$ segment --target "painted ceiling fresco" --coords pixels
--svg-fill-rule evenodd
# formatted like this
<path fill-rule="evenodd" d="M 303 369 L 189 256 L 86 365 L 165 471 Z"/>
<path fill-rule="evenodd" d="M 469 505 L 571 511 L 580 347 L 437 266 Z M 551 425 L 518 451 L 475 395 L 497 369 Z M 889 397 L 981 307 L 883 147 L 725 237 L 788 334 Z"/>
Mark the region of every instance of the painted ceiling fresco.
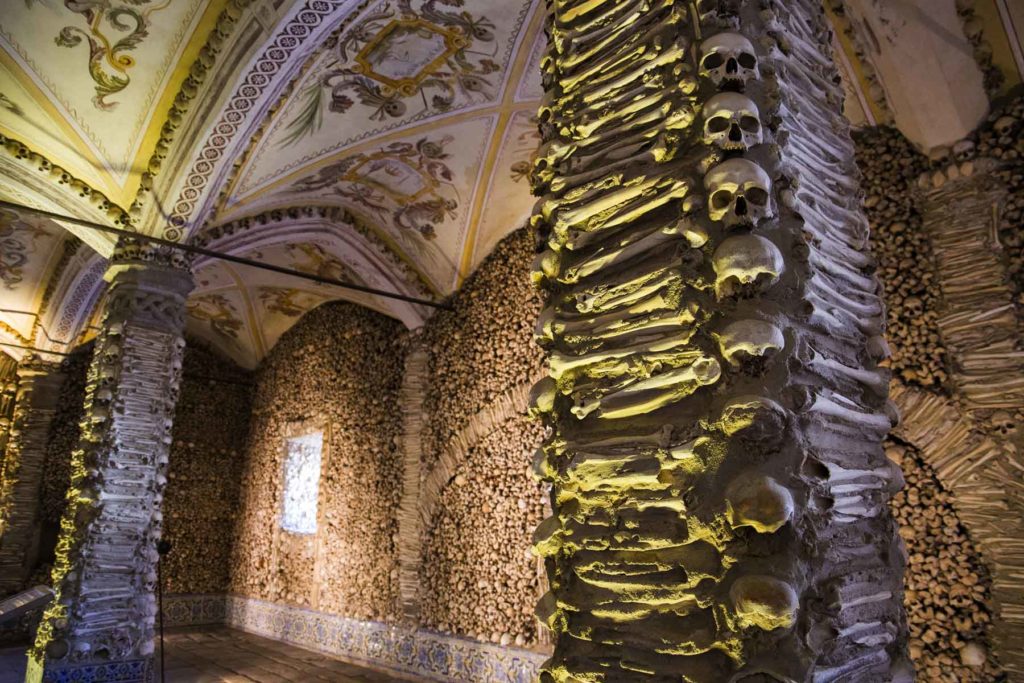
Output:
<path fill-rule="evenodd" d="M 188 331 L 248 367 L 253 367 L 273 346 L 279 337 L 304 314 L 324 302 L 338 298 L 343 293 L 337 287 L 299 280 L 284 280 L 272 273 L 220 262 L 212 262 L 196 271 L 197 291 L 190 299 L 188 306 Z M 346 261 L 344 245 L 329 237 L 307 237 L 301 241 L 282 243 L 246 252 L 245 257 L 278 263 L 300 271 L 362 285 L 367 284 Z M 347 294 L 346 298 L 389 315 L 394 315 L 387 303 L 371 295 L 356 292 Z"/>
<path fill-rule="evenodd" d="M 3 135 L 31 144 L 34 149 L 73 171 L 112 199 L 127 206 L 139 184 L 140 171 L 152 150 L 170 102 L 180 86 L 189 66 L 223 2 L 202 0 L 12 0 L 3 3 L 0 21 L 0 131 Z"/>
<path fill-rule="evenodd" d="M 49 350 L 64 351 L 87 336 L 90 311 L 103 289 L 103 259 L 55 223 L 30 214 L 22 215 L 0 207 L 0 345 L 0 351 L 17 356 L 21 356 L 20 346 L 38 346 Z"/>
<path fill-rule="evenodd" d="M 96 220 L 131 221 L 133 229 L 383 290 L 438 300 L 455 291 L 500 239 L 524 223 L 533 205 L 527 176 L 538 141 L 534 116 L 541 100 L 542 1 L 533 0 L 9 0 L 0 18 L 0 198 Z M 836 58 L 847 91 L 846 114 L 855 126 L 893 122 L 924 147 L 947 143 L 971 129 L 989 99 L 1018 85 L 1024 72 L 1024 2 L 977 0 L 973 16 L 957 15 L 956 0 L 825 0 L 835 28 Z M 245 365 L 254 366 L 301 315 L 327 300 L 347 298 L 417 326 L 431 313 L 428 308 L 211 260 L 195 263 L 197 286 L 189 305 L 189 331 Z M 86 335 L 103 287 L 103 254 L 110 253 L 110 238 L 75 228 L 84 244 L 64 238 L 56 225 L 0 217 L 2 308 L 30 310 L 64 335 Z M 49 345 L 30 315 L 0 317 L 0 338 Z M 982 43 L 991 54 L 992 69 L 980 68 L 970 51 Z M 935 97 L 908 94 L 906 83 L 923 83 Z M 990 78 L 993 68 L 1005 76 L 998 84 Z"/>

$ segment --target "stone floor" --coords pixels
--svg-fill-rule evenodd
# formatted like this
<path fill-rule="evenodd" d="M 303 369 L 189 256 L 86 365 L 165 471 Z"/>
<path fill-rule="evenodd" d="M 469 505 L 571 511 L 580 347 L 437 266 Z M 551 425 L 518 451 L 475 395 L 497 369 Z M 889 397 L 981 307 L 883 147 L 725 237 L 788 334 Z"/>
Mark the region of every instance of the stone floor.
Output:
<path fill-rule="evenodd" d="M 355 666 L 319 653 L 224 627 L 213 627 L 205 629 L 169 630 L 166 634 L 166 683 L 254 683 L 319 682 L 346 683 L 382 683 L 419 680 L 411 677 L 403 678 Z M 23 683 L 25 663 L 24 650 L 9 649 L 0 651 L 0 683 Z"/>

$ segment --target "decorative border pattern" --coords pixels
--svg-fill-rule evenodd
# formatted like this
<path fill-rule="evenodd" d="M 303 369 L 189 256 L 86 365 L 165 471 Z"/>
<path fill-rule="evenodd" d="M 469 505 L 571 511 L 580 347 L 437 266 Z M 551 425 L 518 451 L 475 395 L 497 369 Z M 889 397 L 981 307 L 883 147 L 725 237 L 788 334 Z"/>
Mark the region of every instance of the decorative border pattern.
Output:
<path fill-rule="evenodd" d="M 164 628 L 221 624 L 225 623 L 227 610 L 227 596 L 214 594 L 176 594 L 163 597 L 163 622 Z"/>
<path fill-rule="evenodd" d="M 541 665 L 548 655 L 536 652 L 506 648 L 420 629 L 416 630 L 375 622 L 365 622 L 306 609 L 231 595 L 174 595 L 164 597 L 165 626 L 194 626 L 220 623 L 265 637 L 321 652 L 356 664 L 437 681 L 461 681 L 515 683 L 529 683 L 537 679 Z"/>
<path fill-rule="evenodd" d="M 155 680 L 155 670 L 150 659 L 88 664 L 57 668 L 45 668 L 42 675 L 42 683 L 149 683 Z"/>
<path fill-rule="evenodd" d="M 190 219 L 216 167 L 245 121 L 249 112 L 270 86 L 274 78 L 288 63 L 292 55 L 321 24 L 338 10 L 350 4 L 351 0 L 307 0 L 305 6 L 278 32 L 273 41 L 257 59 L 219 118 L 193 164 L 174 204 L 167 227 L 164 231 L 163 238 L 177 241 L 183 238 Z"/>
<path fill-rule="evenodd" d="M 130 208 L 130 213 L 137 213 L 141 211 L 144 195 L 152 192 L 153 180 L 160 170 L 182 120 L 191 108 L 192 102 L 197 95 L 207 76 L 211 72 L 220 53 L 243 13 L 254 0 L 230 0 L 227 6 L 222 10 L 209 34 L 205 45 L 201 48 L 177 94 L 168 112 L 158 140 L 143 172 L 139 189 Z"/>

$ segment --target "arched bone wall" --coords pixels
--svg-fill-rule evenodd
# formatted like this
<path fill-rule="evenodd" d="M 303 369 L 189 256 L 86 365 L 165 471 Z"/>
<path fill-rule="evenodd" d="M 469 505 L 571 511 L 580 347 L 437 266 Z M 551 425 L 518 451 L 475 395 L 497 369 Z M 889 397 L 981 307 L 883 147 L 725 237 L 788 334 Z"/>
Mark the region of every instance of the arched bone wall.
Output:
<path fill-rule="evenodd" d="M 530 285 L 529 271 L 533 256 L 532 237 L 523 228 L 504 239 L 451 300 L 455 310 L 438 312 L 423 331 L 430 378 L 426 395 L 424 441 L 419 510 L 422 522 L 421 623 L 429 628 L 504 645 L 538 645 L 538 634 L 532 608 L 542 592 L 538 560 L 530 553 L 530 536 L 545 514 L 542 489 L 529 472 L 533 454 L 541 439 L 541 427 L 525 418 L 528 390 L 541 371 L 539 348 L 532 342 L 532 326 L 539 312 L 539 298 Z"/>

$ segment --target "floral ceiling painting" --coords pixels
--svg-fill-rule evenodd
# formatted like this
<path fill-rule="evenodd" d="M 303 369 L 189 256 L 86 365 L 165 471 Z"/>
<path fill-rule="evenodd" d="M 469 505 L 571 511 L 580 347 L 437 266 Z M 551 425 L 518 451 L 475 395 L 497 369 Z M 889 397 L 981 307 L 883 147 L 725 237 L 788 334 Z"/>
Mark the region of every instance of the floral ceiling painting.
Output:
<path fill-rule="evenodd" d="M 127 206 L 155 143 L 171 100 L 186 77 L 189 63 L 212 27 L 225 0 L 9 0 L 0 13 L 0 92 L 6 99 L 0 109 L 0 133 L 25 142 L 83 178 L 88 178 L 110 197 Z"/>
<path fill-rule="evenodd" d="M 58 267 L 62 253 L 62 245 L 69 237 L 65 231 L 51 222 L 30 216 L 23 216 L 5 209 L 0 209 L 0 310 L 0 337 L 12 344 L 32 338 L 36 320 L 35 315 L 40 309 L 48 280 Z"/>
<path fill-rule="evenodd" d="M 247 367 L 254 367 L 276 343 L 279 337 L 308 312 L 322 303 L 342 297 L 391 316 L 387 303 L 372 295 L 339 288 L 335 286 L 214 261 L 200 267 L 196 276 L 197 287 L 189 301 L 188 330 L 192 333 Z M 383 288 L 387 283 L 358 274 L 359 266 L 342 242 L 327 235 L 319 237 L 305 236 L 239 252 L 245 257 L 286 267 L 296 271 L 358 285 Z"/>
<path fill-rule="evenodd" d="M 373 5 L 331 45 L 323 50 L 296 87 L 242 171 L 234 193 L 241 199 L 301 167 L 373 136 L 434 118 L 499 102 L 533 2 L 521 0 L 498 4 L 481 0 L 390 0 Z"/>
<path fill-rule="evenodd" d="M 492 138 L 497 116 L 484 116 L 450 124 L 438 125 L 426 134 L 380 142 L 339 158 L 260 198 L 252 206 L 341 205 L 376 229 L 383 240 L 422 275 L 437 291 L 448 292 L 456 284 L 463 245 L 466 241 L 479 187 L 478 181 Z M 242 210 L 252 213 L 253 207 L 244 204 Z"/>

